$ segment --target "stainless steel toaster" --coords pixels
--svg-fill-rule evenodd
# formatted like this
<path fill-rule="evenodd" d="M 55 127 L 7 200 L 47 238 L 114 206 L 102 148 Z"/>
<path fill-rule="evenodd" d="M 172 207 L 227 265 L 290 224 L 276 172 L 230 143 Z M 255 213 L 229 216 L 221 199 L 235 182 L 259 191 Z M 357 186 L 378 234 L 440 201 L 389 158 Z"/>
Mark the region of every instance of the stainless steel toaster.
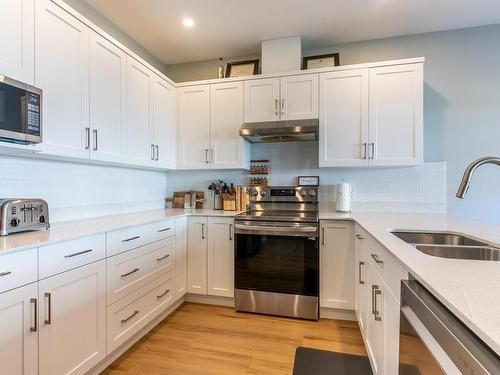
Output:
<path fill-rule="evenodd" d="M 3 236 L 13 233 L 42 229 L 47 229 L 50 227 L 49 222 L 49 213 L 47 201 L 40 199 L 17 199 L 11 198 L 9 199 L 0 199 L 0 235 Z"/>

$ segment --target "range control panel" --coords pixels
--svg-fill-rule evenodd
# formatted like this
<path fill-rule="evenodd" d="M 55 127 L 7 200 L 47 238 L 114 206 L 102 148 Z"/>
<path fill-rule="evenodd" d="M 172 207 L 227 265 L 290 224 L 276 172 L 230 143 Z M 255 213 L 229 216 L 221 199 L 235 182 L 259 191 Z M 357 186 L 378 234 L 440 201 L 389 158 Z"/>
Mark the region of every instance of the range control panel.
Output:
<path fill-rule="evenodd" d="M 41 199 L 4 199 L 0 201 L 0 235 L 4 236 L 13 233 L 39 229 L 45 229 L 49 228 L 49 215 L 47 202 Z"/>
<path fill-rule="evenodd" d="M 311 203 L 318 203 L 318 187 L 305 186 L 307 187 L 254 187 L 250 188 L 250 198 L 251 202 L 274 202 Z"/>

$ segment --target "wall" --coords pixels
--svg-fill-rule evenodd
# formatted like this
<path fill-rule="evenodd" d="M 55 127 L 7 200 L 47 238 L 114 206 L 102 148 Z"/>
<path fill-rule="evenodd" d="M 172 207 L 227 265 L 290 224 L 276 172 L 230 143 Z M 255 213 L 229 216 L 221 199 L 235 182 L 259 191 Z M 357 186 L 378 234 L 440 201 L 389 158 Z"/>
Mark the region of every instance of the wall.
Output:
<path fill-rule="evenodd" d="M 161 72 L 166 73 L 166 66 L 133 39 L 122 31 L 105 17 L 98 12 L 86 2 L 82 0 L 62 0 L 97 26 L 114 38 L 126 46 L 132 51 L 148 62 Z"/>
<path fill-rule="evenodd" d="M 45 199 L 48 203 L 52 222 L 151 209 L 162 208 L 166 190 L 165 172 L 139 170 L 133 169 L 80 164 L 55 161 L 0 156 L 0 197 L 33 197 Z"/>
<path fill-rule="evenodd" d="M 478 157 L 490 154 L 500 156 L 500 25 L 481 27 L 344 44 L 321 48 L 304 50 L 304 55 L 308 55 L 339 51 L 342 65 L 421 56 L 426 56 L 425 70 L 424 137 L 425 146 L 424 155 L 425 161 L 447 161 L 447 187 L 448 209 L 449 213 L 480 219 L 500 220 L 500 194 L 495 187 L 500 185 L 500 170 L 494 166 L 487 166 L 478 171 L 472 182 L 471 188 L 465 200 L 455 199 L 455 193 L 464 169 L 468 163 Z M 189 64 L 185 64 L 186 72 L 190 72 L 191 78 L 183 74 L 182 79 L 213 78 L 216 71 L 210 76 L 201 77 L 190 68 Z M 167 66 L 167 73 L 175 73 L 171 68 Z M 175 71 L 181 70 L 177 66 Z"/>

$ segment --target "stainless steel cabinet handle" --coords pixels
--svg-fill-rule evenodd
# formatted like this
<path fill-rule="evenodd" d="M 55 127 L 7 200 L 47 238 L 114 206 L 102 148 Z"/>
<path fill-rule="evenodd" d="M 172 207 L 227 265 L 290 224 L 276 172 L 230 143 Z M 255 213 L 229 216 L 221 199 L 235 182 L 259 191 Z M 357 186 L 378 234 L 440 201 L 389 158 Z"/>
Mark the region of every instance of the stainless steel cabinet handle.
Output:
<path fill-rule="evenodd" d="M 229 239 L 230 241 L 233 240 L 233 233 L 232 235 L 233 228 L 233 224 L 229 224 Z"/>
<path fill-rule="evenodd" d="M 167 254 L 164 256 L 156 259 L 157 262 L 159 262 L 163 260 L 168 258 L 169 256 L 170 258 L 170 254 Z"/>
<path fill-rule="evenodd" d="M 363 150 L 363 154 L 362 159 L 367 159 L 367 143 L 362 143 Z"/>
<path fill-rule="evenodd" d="M 172 229 L 170 227 L 166 227 L 168 228 L 161 229 L 157 231 L 159 233 L 164 232 Z"/>
<path fill-rule="evenodd" d="M 10 271 L 4 271 L 6 272 L 1 272 L 0 274 L 0 278 L 1 277 L 7 276 L 13 273 Z"/>
<path fill-rule="evenodd" d="M 281 99 L 281 114 L 284 115 L 285 115 L 285 99 Z"/>
<path fill-rule="evenodd" d="M 210 150 L 206 149 L 205 150 L 205 163 L 209 164 L 207 163 L 209 163 L 208 158 L 208 151 Z"/>
<path fill-rule="evenodd" d="M 159 161 L 159 146 L 157 145 L 155 146 L 156 152 L 156 156 L 155 160 L 158 161 Z"/>
<path fill-rule="evenodd" d="M 136 236 L 126 239 L 122 240 L 122 242 L 127 242 L 135 240 L 140 239 L 140 236 Z"/>
<path fill-rule="evenodd" d="M 33 332 L 37 332 L 38 330 L 38 307 L 37 298 L 32 298 L 31 297 L 30 302 L 33 306 L 34 310 L 33 311 L 33 323 L 30 328 L 30 331 Z"/>
<path fill-rule="evenodd" d="M 355 235 L 357 239 L 362 240 L 364 239 L 363 236 L 362 236 L 358 234 Z"/>
<path fill-rule="evenodd" d="M 166 290 L 165 291 L 165 292 L 157 296 L 157 300 L 161 299 L 163 297 L 169 293 L 171 291 L 168 289 Z"/>
<path fill-rule="evenodd" d="M 275 109 L 274 114 L 277 115 L 278 115 L 278 99 L 275 99 Z"/>
<path fill-rule="evenodd" d="M 155 160 L 155 145 L 153 144 L 151 144 L 151 160 Z"/>
<path fill-rule="evenodd" d="M 377 307 L 377 296 L 381 295 L 382 293 L 383 292 L 379 289 L 376 289 L 374 294 L 375 304 L 374 319 L 377 321 L 382 321 L 382 317 L 380 314 L 380 312 Z"/>
<path fill-rule="evenodd" d="M 86 150 L 90 149 L 90 128 L 88 127 L 85 128 L 85 133 L 86 143 L 85 148 Z"/>
<path fill-rule="evenodd" d="M 121 278 L 124 278 L 133 274 L 137 272 L 138 270 L 139 272 L 139 268 L 136 268 L 131 271 L 124 274 L 120 275 Z"/>
<path fill-rule="evenodd" d="M 371 295 L 372 301 L 372 315 L 374 315 L 376 314 L 375 297 L 375 292 L 378 288 L 378 285 L 372 285 L 372 297 Z"/>
<path fill-rule="evenodd" d="M 203 222 L 201 226 L 202 239 L 205 239 L 205 230 L 204 232 L 205 225 Z"/>
<path fill-rule="evenodd" d="M 47 325 L 51 325 L 52 312 L 51 311 L 51 293 L 44 293 L 44 296 L 47 302 L 46 306 L 48 311 L 47 310 L 48 315 L 44 321 L 44 324 Z"/>
<path fill-rule="evenodd" d="M 122 325 L 126 323 L 138 314 L 139 314 L 140 311 L 139 310 L 135 310 L 133 314 L 132 314 L 127 318 L 121 320 L 121 323 Z"/>
<path fill-rule="evenodd" d="M 81 255 L 89 253 L 93 251 L 93 249 L 90 249 L 86 250 L 75 253 L 63 256 L 66 258 L 70 258 Z"/>
<path fill-rule="evenodd" d="M 370 143 L 368 144 L 371 151 L 370 154 L 369 159 L 374 159 L 375 147 L 374 143 Z"/>
<path fill-rule="evenodd" d="M 93 129 L 94 141 L 93 151 L 97 151 L 98 149 L 98 133 L 97 129 Z"/>
<path fill-rule="evenodd" d="M 371 254 L 371 256 L 374 260 L 375 262 L 379 264 L 383 264 L 384 263 L 383 260 L 381 260 L 379 256 L 377 255 L 379 254 Z"/>
<path fill-rule="evenodd" d="M 362 280 L 362 267 L 365 263 L 362 261 L 360 261 L 358 265 L 358 278 L 359 284 L 363 285 L 364 284 L 366 283 Z"/>
<path fill-rule="evenodd" d="M 325 245 L 325 228 L 323 227 L 320 229 L 322 230 L 321 239 L 321 244 L 324 245 Z"/>

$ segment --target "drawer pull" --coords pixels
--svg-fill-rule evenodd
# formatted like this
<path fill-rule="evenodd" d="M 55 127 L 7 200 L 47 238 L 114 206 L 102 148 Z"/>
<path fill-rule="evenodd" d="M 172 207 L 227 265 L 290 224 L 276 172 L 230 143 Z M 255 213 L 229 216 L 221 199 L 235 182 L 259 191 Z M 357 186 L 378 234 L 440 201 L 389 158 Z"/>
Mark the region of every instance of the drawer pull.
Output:
<path fill-rule="evenodd" d="M 380 259 L 378 255 L 379 254 L 371 254 L 371 256 L 374 260 L 375 262 L 379 264 L 383 264 L 384 263 L 383 260 Z"/>
<path fill-rule="evenodd" d="M 87 250 L 86 250 L 79 252 L 67 255 L 65 255 L 65 258 L 70 258 L 81 255 L 89 253 L 93 251 L 93 249 L 89 249 Z"/>
<path fill-rule="evenodd" d="M 363 285 L 364 284 L 366 283 L 362 280 L 362 267 L 365 263 L 362 261 L 360 261 L 358 267 L 358 276 L 359 284 Z"/>
<path fill-rule="evenodd" d="M 34 310 L 33 315 L 33 323 L 30 328 L 30 331 L 33 332 L 37 332 L 38 330 L 38 309 L 37 298 L 32 298 L 31 297 L 30 302 L 33 306 Z"/>
<path fill-rule="evenodd" d="M 374 317 L 375 321 L 382 321 L 382 317 L 380 314 L 380 312 L 377 307 L 377 296 L 382 294 L 382 292 L 380 289 L 376 289 L 375 292 L 375 306 Z"/>
<path fill-rule="evenodd" d="M 122 242 L 127 242 L 135 240 L 140 239 L 140 236 L 136 236 L 126 239 L 122 240 Z"/>
<path fill-rule="evenodd" d="M 127 318 L 121 320 L 121 323 L 122 325 L 126 323 L 133 318 L 138 314 L 139 314 L 140 311 L 139 310 L 135 310 L 133 314 L 132 314 Z"/>
<path fill-rule="evenodd" d="M 159 262 L 163 260 L 168 258 L 169 256 L 170 258 L 170 254 L 167 254 L 164 256 L 156 259 L 157 262 Z"/>
<path fill-rule="evenodd" d="M 165 292 L 157 296 L 157 300 L 158 300 L 167 295 L 170 291 L 168 288 Z"/>
<path fill-rule="evenodd" d="M 139 268 L 135 268 L 135 269 L 131 271 L 121 275 L 121 278 L 124 278 L 133 274 L 137 272 L 138 270 L 139 272 Z"/>
<path fill-rule="evenodd" d="M 364 239 L 363 236 L 362 236 L 358 234 L 355 235 L 357 239 L 361 240 Z"/>
<path fill-rule="evenodd" d="M 157 231 L 158 233 L 165 232 L 169 230 L 171 230 L 171 228 L 170 227 L 166 227 L 168 228 L 161 229 Z"/>
<path fill-rule="evenodd" d="M 372 315 L 376 316 L 378 313 L 378 311 L 376 309 L 376 302 L 375 291 L 379 288 L 378 285 L 372 285 L 372 293 L 371 297 L 372 301 Z"/>
<path fill-rule="evenodd" d="M 51 293 L 44 293 L 44 296 L 47 302 L 47 306 L 48 312 L 47 310 L 48 315 L 44 321 L 44 324 L 47 325 L 51 325 L 52 312 L 51 309 L 52 309 L 51 304 Z"/>
<path fill-rule="evenodd" d="M 13 273 L 10 271 L 4 271 L 6 272 L 1 272 L 0 274 L 0 278 L 1 277 L 7 276 Z"/>

